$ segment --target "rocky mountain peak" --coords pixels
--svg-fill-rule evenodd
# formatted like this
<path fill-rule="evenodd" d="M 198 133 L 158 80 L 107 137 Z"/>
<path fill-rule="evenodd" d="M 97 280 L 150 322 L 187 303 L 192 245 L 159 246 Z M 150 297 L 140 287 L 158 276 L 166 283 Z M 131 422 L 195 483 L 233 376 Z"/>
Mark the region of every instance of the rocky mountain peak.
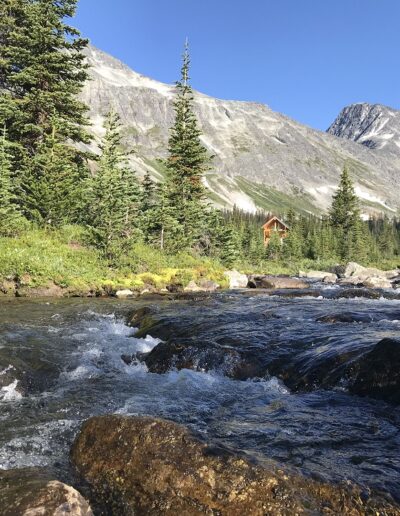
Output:
<path fill-rule="evenodd" d="M 372 149 L 383 149 L 384 147 L 396 145 L 398 154 L 400 147 L 400 111 L 395 110 L 380 104 L 357 103 L 348 106 L 343 109 L 332 125 L 328 128 L 327 132 L 338 137 L 352 140 Z"/>

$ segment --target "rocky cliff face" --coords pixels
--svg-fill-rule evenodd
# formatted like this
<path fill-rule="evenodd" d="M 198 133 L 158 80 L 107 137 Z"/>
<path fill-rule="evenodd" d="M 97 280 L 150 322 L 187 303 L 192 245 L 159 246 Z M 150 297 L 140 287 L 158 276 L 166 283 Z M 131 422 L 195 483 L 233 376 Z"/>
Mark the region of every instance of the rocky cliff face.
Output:
<path fill-rule="evenodd" d="M 265 105 L 248 102 L 220 100 L 195 92 L 195 109 L 204 135 L 203 142 L 214 157 L 213 168 L 204 180 L 210 191 L 210 197 L 217 205 L 229 207 L 237 206 L 250 212 L 260 208 L 281 212 L 291 206 L 304 211 L 319 212 L 325 210 L 329 204 L 343 166 L 346 162 L 357 184 L 357 192 L 369 210 L 394 213 L 400 205 L 400 200 L 394 189 L 398 179 L 397 163 L 393 156 L 375 152 L 372 148 L 333 135 L 314 130 L 273 111 Z M 85 88 L 82 97 L 89 106 L 95 138 L 101 137 L 103 117 L 112 106 L 120 113 L 124 127 L 125 144 L 136 153 L 131 159 L 139 175 L 149 170 L 155 178 L 161 179 L 164 173 L 160 158 L 164 158 L 169 128 L 173 122 L 173 108 L 174 88 L 136 73 L 124 64 L 94 47 L 90 47 L 87 52 L 92 79 Z"/>
<path fill-rule="evenodd" d="M 344 108 L 334 122 L 328 129 L 327 132 L 335 136 L 355 141 L 371 149 L 383 151 L 382 154 L 390 154 L 394 157 L 400 158 L 400 111 L 378 104 L 358 103 Z"/>

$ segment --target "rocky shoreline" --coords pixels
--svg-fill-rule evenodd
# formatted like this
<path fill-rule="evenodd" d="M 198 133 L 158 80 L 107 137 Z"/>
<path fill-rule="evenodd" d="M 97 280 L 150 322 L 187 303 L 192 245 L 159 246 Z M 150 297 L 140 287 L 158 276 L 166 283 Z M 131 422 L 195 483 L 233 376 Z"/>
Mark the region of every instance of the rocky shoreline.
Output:
<path fill-rule="evenodd" d="M 331 271 L 300 271 L 296 277 L 255 274 L 247 275 L 234 270 L 224 272 L 227 289 L 258 289 L 275 290 L 279 289 L 292 290 L 308 289 L 314 282 L 320 282 L 325 285 L 337 285 L 345 287 L 360 287 L 372 289 L 400 289 L 400 268 L 388 271 L 372 268 L 364 267 L 354 262 L 350 262 L 345 266 L 337 266 Z M 202 278 L 196 282 L 192 280 L 187 284 L 179 283 L 172 283 L 163 288 L 157 288 L 152 285 L 145 285 L 139 289 L 133 288 L 104 286 L 99 288 L 89 288 L 81 289 L 66 287 L 50 282 L 45 285 L 37 286 L 32 286 L 32 279 L 27 275 L 21 278 L 8 278 L 0 282 L 0 297 L 36 298 L 107 297 L 115 297 L 120 299 L 135 298 L 145 295 L 152 294 L 166 295 L 182 293 L 214 292 L 222 289 L 221 285 L 214 281 L 206 278 Z"/>

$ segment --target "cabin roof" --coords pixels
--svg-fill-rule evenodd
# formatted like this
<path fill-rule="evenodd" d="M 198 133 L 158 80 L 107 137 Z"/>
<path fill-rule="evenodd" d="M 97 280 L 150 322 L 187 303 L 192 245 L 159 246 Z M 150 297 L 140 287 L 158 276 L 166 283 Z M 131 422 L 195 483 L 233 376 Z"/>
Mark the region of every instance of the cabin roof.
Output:
<path fill-rule="evenodd" d="M 262 227 L 265 229 L 269 227 L 272 223 L 276 221 L 277 222 L 285 229 L 287 230 L 289 229 L 287 225 L 281 220 L 278 217 L 274 216 L 267 220 L 266 222 Z"/>

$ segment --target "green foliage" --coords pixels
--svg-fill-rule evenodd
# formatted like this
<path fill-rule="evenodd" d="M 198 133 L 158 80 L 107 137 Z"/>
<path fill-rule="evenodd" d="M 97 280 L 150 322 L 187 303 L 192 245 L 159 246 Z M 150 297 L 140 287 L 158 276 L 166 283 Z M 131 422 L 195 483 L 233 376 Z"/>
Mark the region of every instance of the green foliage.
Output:
<path fill-rule="evenodd" d="M 193 111 L 193 93 L 189 81 L 189 74 L 190 60 L 187 44 L 184 53 L 180 80 L 176 84 L 176 99 L 174 103 L 175 115 L 175 121 L 170 133 L 168 148 L 168 157 L 166 161 L 167 175 L 164 187 L 161 192 L 161 203 L 164 214 L 162 221 L 158 212 L 158 220 L 161 225 L 160 234 L 160 246 L 169 251 L 197 247 L 202 236 L 206 230 L 207 208 L 204 204 L 205 191 L 202 181 L 205 171 L 209 169 L 209 157 L 206 149 L 202 144 L 200 138 L 201 132 L 198 127 L 196 117 Z"/>
<path fill-rule="evenodd" d="M 63 179 L 70 183 L 80 178 L 79 168 L 83 163 L 85 154 L 73 143 L 89 143 L 89 137 L 85 129 L 87 108 L 78 99 L 78 95 L 88 77 L 82 51 L 88 42 L 80 38 L 77 30 L 67 24 L 67 20 L 75 14 L 76 0 L 3 0 L 0 7 L 0 32 L 1 36 L 0 53 L 0 124 L 5 126 L 12 146 L 13 160 L 12 171 L 21 184 L 23 194 L 20 199 L 23 210 L 29 218 L 41 224 L 50 220 L 58 222 L 65 220 L 65 210 L 57 204 L 57 196 L 65 198 L 65 192 L 70 190 L 70 185 L 62 185 Z M 60 191 L 52 198 L 51 190 L 56 188 Z M 70 194 L 67 202 L 72 202 Z M 54 205 L 50 210 L 50 204 L 54 201 Z"/>
<path fill-rule="evenodd" d="M 127 158 L 121 147 L 120 120 L 119 115 L 111 111 L 105 121 L 105 135 L 101 145 L 101 154 L 99 160 L 99 165 L 96 175 L 89 181 L 88 192 L 90 203 L 88 210 L 88 222 L 92 231 L 93 243 L 100 248 L 109 259 L 114 259 L 125 251 L 130 244 L 132 239 L 138 234 L 138 226 L 139 220 L 138 213 L 140 197 L 140 192 L 138 183 L 134 173 L 127 165 Z"/>
<path fill-rule="evenodd" d="M 269 259 L 277 261 L 280 257 L 282 252 L 282 243 L 281 238 L 278 231 L 274 230 L 275 231 L 272 231 L 268 245 L 266 248 L 266 254 Z"/>
<path fill-rule="evenodd" d="M 4 128 L 3 134 L 0 138 L 0 235 L 7 236 L 15 235 L 27 225 L 27 221 L 21 215 L 17 202 L 17 197 L 13 185 L 11 175 L 11 157 L 8 148 L 8 143 L 6 139 L 6 132 Z"/>
<path fill-rule="evenodd" d="M 52 283 L 78 291 L 123 288 L 141 289 L 146 285 L 152 285 L 161 288 L 173 282 L 180 282 L 185 279 L 184 286 L 192 279 L 197 280 L 204 277 L 224 285 L 223 267 L 215 260 L 200 258 L 187 254 L 168 255 L 145 244 L 133 244 L 117 267 L 110 268 L 109 263 L 101 252 L 85 245 L 88 239 L 87 230 L 79 226 L 65 226 L 55 230 L 37 229 L 24 232 L 17 238 L 0 236 L 0 281 L 6 278 L 18 278 L 29 286 L 42 286 Z"/>

